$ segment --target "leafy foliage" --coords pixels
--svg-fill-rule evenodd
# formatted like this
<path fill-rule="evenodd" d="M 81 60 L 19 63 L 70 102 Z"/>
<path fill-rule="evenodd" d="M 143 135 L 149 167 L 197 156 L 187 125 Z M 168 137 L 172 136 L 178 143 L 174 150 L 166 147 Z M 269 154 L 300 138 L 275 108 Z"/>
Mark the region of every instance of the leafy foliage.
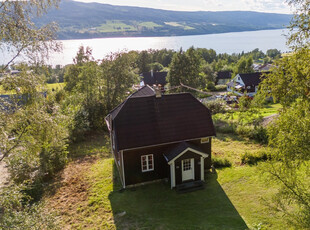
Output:
<path fill-rule="evenodd" d="M 105 128 L 104 118 L 107 113 L 123 101 L 128 95 L 133 84 L 138 83 L 138 76 L 133 72 L 135 56 L 134 53 L 113 53 L 107 56 L 100 62 L 94 61 L 92 57 L 91 50 L 87 47 L 85 52 L 83 47 L 80 48 L 75 59 L 75 65 L 72 65 L 68 70 L 65 75 L 66 86 L 65 89 L 69 94 L 74 95 L 73 97 L 68 97 L 66 104 L 68 105 L 72 104 L 74 108 L 74 121 L 71 127 L 72 135 L 75 139 L 85 131 L 92 130 L 101 130 Z M 79 98 L 79 100 L 75 100 L 75 98 Z"/>
<path fill-rule="evenodd" d="M 201 69 L 202 59 L 199 53 L 192 47 L 185 52 L 181 49 L 179 52 L 174 55 L 170 67 L 170 71 L 168 74 L 167 79 L 171 87 L 180 86 L 181 83 L 188 86 L 196 88 L 202 88 L 205 84 L 205 79 L 203 75 Z"/>
<path fill-rule="evenodd" d="M 45 60 L 50 50 L 59 50 L 59 44 L 53 41 L 54 36 L 57 28 L 53 23 L 45 25 L 39 28 L 33 22 L 33 18 L 40 16 L 47 11 L 47 9 L 56 4 L 57 6 L 58 0 L 44 0 L 16 1 L 5 0 L 0 2 L 0 49 L 6 49 L 12 53 L 12 59 L 0 69 L 2 73 L 19 55 L 24 55 L 34 62 L 36 63 Z"/>
<path fill-rule="evenodd" d="M 23 189 L 25 189 L 25 186 L 19 186 L 13 185 L 10 187 L 0 189 L 0 229 L 16 229 L 20 230 L 25 229 L 59 229 L 58 222 L 54 216 L 49 211 L 45 209 L 42 203 L 36 204 L 31 204 L 31 198 L 23 193 Z"/>

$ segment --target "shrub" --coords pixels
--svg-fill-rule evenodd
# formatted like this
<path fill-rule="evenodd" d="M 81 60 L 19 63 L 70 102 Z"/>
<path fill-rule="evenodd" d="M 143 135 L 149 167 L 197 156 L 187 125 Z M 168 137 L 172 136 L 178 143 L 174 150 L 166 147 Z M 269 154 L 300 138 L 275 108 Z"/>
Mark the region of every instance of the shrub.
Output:
<path fill-rule="evenodd" d="M 215 91 L 226 91 L 227 87 L 226 85 L 216 85 L 215 87 Z"/>
<path fill-rule="evenodd" d="M 42 203 L 31 204 L 31 198 L 22 192 L 25 190 L 25 186 L 14 186 L 16 185 L 0 189 L 0 229 L 60 229 L 58 226 L 58 222 L 54 215 L 49 212 L 43 207 Z"/>
<path fill-rule="evenodd" d="M 206 107 L 210 110 L 212 114 L 221 113 L 227 112 L 226 111 L 226 102 L 223 100 L 214 100 L 212 101 L 207 101 L 205 104 Z"/>
<path fill-rule="evenodd" d="M 269 159 L 270 159 L 270 154 L 265 151 L 258 151 L 260 152 L 253 153 L 245 152 L 241 157 L 241 163 L 244 164 L 255 165 L 258 163 L 256 162 L 265 161 Z"/>
<path fill-rule="evenodd" d="M 232 165 L 232 163 L 226 158 L 221 158 L 213 157 L 211 161 L 214 167 L 217 168 L 231 167 Z"/>
<path fill-rule="evenodd" d="M 239 124 L 236 129 L 236 133 L 239 135 L 252 139 L 262 144 L 267 144 L 268 142 L 268 138 L 267 131 L 264 127 L 260 126 L 247 125 L 243 125 Z"/>
<path fill-rule="evenodd" d="M 208 90 L 214 91 L 216 89 L 215 84 L 214 82 L 210 81 L 209 81 L 206 86 Z"/>

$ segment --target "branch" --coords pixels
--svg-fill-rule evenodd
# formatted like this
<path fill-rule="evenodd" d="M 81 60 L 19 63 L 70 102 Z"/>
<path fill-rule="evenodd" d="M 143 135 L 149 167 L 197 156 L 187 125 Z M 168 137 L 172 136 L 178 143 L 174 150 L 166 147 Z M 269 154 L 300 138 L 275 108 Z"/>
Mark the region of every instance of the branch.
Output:
<path fill-rule="evenodd" d="M 11 60 L 2 68 L 1 72 L 2 72 L 16 59 L 20 54 L 27 46 L 23 46 Z"/>
<path fill-rule="evenodd" d="M 1 5 L 0 4 L 0 9 L 3 7 L 8 0 L 4 0 L 6 1 L 3 1 Z"/>
<path fill-rule="evenodd" d="M 19 145 L 20 141 L 19 141 L 24 134 L 26 133 L 26 128 L 30 125 L 28 125 L 24 127 L 21 133 L 17 139 L 17 142 L 8 150 L 4 153 L 3 152 L 3 156 L 0 158 L 0 162 L 6 157 L 10 154 L 9 153 Z"/>
<path fill-rule="evenodd" d="M 284 186 L 290 190 L 305 206 L 307 206 L 308 209 L 310 209 L 310 206 L 307 201 L 305 201 L 303 197 L 300 195 L 289 185 L 277 174 L 273 172 L 269 171 L 270 174 L 274 176 L 284 184 Z"/>

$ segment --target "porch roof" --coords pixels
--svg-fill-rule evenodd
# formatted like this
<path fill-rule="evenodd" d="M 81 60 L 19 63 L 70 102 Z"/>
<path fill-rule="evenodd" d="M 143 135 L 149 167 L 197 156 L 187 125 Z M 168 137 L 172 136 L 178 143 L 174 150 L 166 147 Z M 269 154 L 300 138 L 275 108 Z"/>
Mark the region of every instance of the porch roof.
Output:
<path fill-rule="evenodd" d="M 181 154 L 186 150 L 189 149 L 189 150 L 191 149 L 202 154 L 203 155 L 207 154 L 203 152 L 203 150 L 197 146 L 187 142 L 182 142 L 179 144 L 174 148 L 167 153 L 164 154 L 164 156 L 168 163 L 179 156 Z"/>

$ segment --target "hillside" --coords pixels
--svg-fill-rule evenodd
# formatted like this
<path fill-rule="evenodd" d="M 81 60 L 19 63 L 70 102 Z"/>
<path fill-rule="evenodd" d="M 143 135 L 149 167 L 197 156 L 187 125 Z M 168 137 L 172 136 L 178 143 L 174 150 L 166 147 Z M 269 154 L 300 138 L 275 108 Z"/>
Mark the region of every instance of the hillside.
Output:
<path fill-rule="evenodd" d="M 137 7 L 119 6 L 107 5 L 109 4 L 75 2 L 71 0 L 65 0 L 61 2 L 58 10 L 54 9 L 50 11 L 47 15 L 37 20 L 38 26 L 48 22 L 55 21 L 59 24 L 60 30 L 58 34 L 58 39 L 70 39 L 89 38 L 112 37 L 137 36 L 169 36 L 192 35 L 233 32 L 247 31 L 284 28 L 288 24 L 292 16 L 285 14 L 264 13 L 244 11 L 200 12 L 191 12 L 171 11 Z"/>

